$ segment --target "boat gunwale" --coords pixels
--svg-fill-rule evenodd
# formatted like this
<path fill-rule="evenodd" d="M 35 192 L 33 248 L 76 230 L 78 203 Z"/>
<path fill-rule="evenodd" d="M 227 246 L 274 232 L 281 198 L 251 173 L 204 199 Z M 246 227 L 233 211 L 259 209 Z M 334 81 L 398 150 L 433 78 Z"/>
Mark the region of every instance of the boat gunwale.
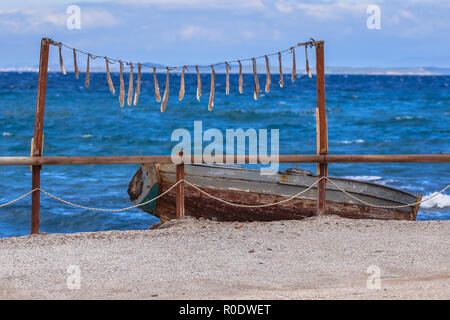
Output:
<path fill-rule="evenodd" d="M 359 192 L 347 191 L 346 192 L 354 195 L 358 195 L 379 200 L 390 203 L 401 205 L 405 205 L 410 204 L 405 202 L 397 200 L 383 198 L 376 195 Z M 235 180 L 244 181 L 248 182 L 249 180 L 235 178 L 223 177 L 211 176 L 191 175 L 199 178 L 208 179 L 217 179 L 225 181 Z M 175 174 L 171 172 L 164 172 L 169 179 L 164 179 L 163 183 L 165 182 L 169 183 L 174 184 L 176 180 Z M 255 193 L 273 195 L 278 195 L 282 197 L 289 197 L 293 194 L 283 194 L 255 192 Z M 349 202 L 339 201 L 335 201 L 335 202 L 352 204 L 365 206 L 367 207 L 369 206 L 357 201 L 355 203 Z M 304 186 L 292 184 L 286 184 L 282 183 L 282 185 L 293 187 L 297 187 L 308 188 L 308 186 Z M 229 188 L 224 187 L 212 186 L 208 185 L 207 187 L 217 189 L 229 190 Z M 317 200 L 317 198 L 313 197 L 302 196 L 297 199 L 302 199 Z M 410 205 L 405 207 L 397 209 L 402 209 L 406 211 L 406 207 L 410 210 L 414 209 L 414 205 Z M 335 187 L 331 190 L 335 192 L 341 192 L 339 189 Z M 250 180 L 251 182 L 256 184 L 259 182 L 255 180 Z M 418 196 L 410 195 L 415 200 Z M 203 185 L 193 183 L 193 184 L 199 186 Z M 238 189 L 236 188 L 236 191 L 245 191 Z M 317 189 L 317 187 L 313 187 L 313 189 Z M 390 209 L 388 208 L 384 208 L 385 210 Z M 361 181 L 355 180 L 359 183 Z M 270 183 L 269 181 L 264 183 Z M 376 184 L 375 184 L 377 186 L 381 186 Z"/>
<path fill-rule="evenodd" d="M 419 194 L 415 194 L 392 187 L 368 181 L 354 179 L 341 177 L 330 177 L 330 179 L 335 180 L 346 182 L 352 182 L 363 185 L 367 185 L 375 187 L 386 190 L 390 190 L 400 194 L 416 199 Z M 229 170 L 241 170 L 251 172 L 256 172 L 260 170 L 246 168 L 241 166 L 237 167 L 225 167 L 213 165 L 206 164 L 189 164 L 188 166 L 215 168 Z M 296 176 L 303 176 L 313 178 L 317 178 L 317 175 L 300 175 L 287 173 L 277 172 L 277 175 Z M 244 179 L 237 177 L 232 178 L 228 177 L 208 176 L 213 178 L 232 179 L 244 181 L 248 181 L 248 179 Z M 374 196 L 371 194 L 366 194 L 359 192 L 354 192 L 346 190 L 346 192 L 357 194 L 361 194 L 382 199 L 378 196 Z M 164 164 L 163 167 L 168 167 L 170 166 L 174 168 L 173 172 L 175 172 L 175 165 L 171 164 Z M 331 189 L 335 190 L 339 190 L 335 185 L 330 184 Z M 408 204 L 403 202 L 389 199 L 390 201 L 402 204 Z M 280 183 L 282 184 L 296 186 L 300 186 L 300 185 L 285 183 Z M 276 183 L 269 181 L 262 181 L 268 183 Z M 163 172 L 172 173 L 172 171 L 162 171 Z M 161 171 L 161 166 L 158 170 Z"/>
<path fill-rule="evenodd" d="M 410 193 L 410 192 L 398 189 L 397 188 L 380 184 L 371 181 L 352 179 L 353 178 L 337 177 L 330 177 L 330 179 L 337 180 L 345 181 L 349 181 L 366 184 L 374 186 L 388 189 L 402 193 L 416 198 L 419 194 Z M 234 167 L 227 167 L 225 163 L 222 167 L 222 165 L 200 164 L 186 164 L 191 166 L 206 167 L 223 169 L 240 170 L 244 170 L 252 172 L 260 171 L 257 169 L 253 169 L 240 166 Z M 280 171 L 276 173 L 279 175 L 288 175 L 293 176 L 300 175 L 302 174 L 298 174 L 284 173 Z M 317 175 L 303 175 L 310 177 L 317 178 Z M 167 165 L 172 165 L 170 164 L 164 164 Z M 239 179 L 242 180 L 244 179 Z"/>

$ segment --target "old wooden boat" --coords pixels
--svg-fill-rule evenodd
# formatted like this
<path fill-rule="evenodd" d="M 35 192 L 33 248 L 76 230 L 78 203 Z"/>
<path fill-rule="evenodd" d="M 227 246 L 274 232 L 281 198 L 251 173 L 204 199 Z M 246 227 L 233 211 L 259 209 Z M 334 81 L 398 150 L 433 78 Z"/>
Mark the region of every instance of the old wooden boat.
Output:
<path fill-rule="evenodd" d="M 234 166 L 198 165 L 185 165 L 185 179 L 202 190 L 218 198 L 237 204 L 265 204 L 278 202 L 298 193 L 312 185 L 318 179 L 311 172 L 297 169 L 288 169 L 275 175 L 261 175 L 259 170 L 255 170 Z M 316 215 L 317 200 L 317 190 L 316 186 L 299 196 L 287 202 L 268 207 L 256 208 L 237 207 L 221 202 L 202 193 L 191 186 L 185 184 L 185 215 L 214 219 L 221 221 L 267 221 L 289 219 L 301 219 Z M 378 208 L 364 205 L 342 192 L 334 185 L 327 183 L 326 204 L 326 213 L 348 218 L 364 218 L 392 220 L 415 220 L 419 206 L 417 205 L 393 209 Z M 176 168 L 174 164 L 161 165 L 148 164 L 140 166 L 129 185 L 128 191 L 131 201 L 136 204 L 144 203 L 169 189 L 176 181 Z M 394 206 L 414 203 L 421 199 L 421 195 L 415 195 L 389 187 L 369 182 L 340 178 L 332 178 L 335 183 L 352 195 L 368 203 L 383 206 Z M 176 187 L 157 200 L 141 206 L 140 209 L 158 217 L 164 222 L 175 218 L 176 206 Z"/>

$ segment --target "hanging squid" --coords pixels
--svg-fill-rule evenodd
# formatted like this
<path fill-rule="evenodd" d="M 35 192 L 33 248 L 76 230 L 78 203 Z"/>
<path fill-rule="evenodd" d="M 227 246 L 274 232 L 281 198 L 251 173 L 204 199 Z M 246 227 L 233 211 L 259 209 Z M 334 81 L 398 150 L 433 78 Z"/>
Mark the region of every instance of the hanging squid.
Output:
<path fill-rule="evenodd" d="M 62 45 L 60 42 L 58 46 L 59 48 L 59 59 L 61 71 L 64 74 L 62 75 L 66 75 L 66 71 L 64 67 L 62 55 Z"/>
<path fill-rule="evenodd" d="M 265 55 L 266 69 L 266 78 L 265 93 L 268 93 L 270 90 L 271 82 L 271 78 L 270 69 L 269 60 L 267 55 Z"/>
<path fill-rule="evenodd" d="M 141 81 L 141 65 L 142 64 L 138 63 L 138 75 L 136 88 L 134 98 L 134 102 L 132 103 L 136 106 L 137 105 L 140 93 Z"/>
<path fill-rule="evenodd" d="M 258 99 L 260 87 L 257 73 L 256 66 L 256 59 L 254 58 L 252 58 L 253 67 L 254 83 L 254 100 L 256 100 Z"/>
<path fill-rule="evenodd" d="M 239 69 L 239 93 L 242 94 L 243 92 L 243 80 L 242 69 L 242 65 L 240 61 L 238 59 Z"/>
<path fill-rule="evenodd" d="M 115 94 L 115 91 L 110 74 L 109 66 L 109 62 L 107 57 L 105 57 L 106 68 L 107 82 L 110 90 L 113 95 Z"/>
<path fill-rule="evenodd" d="M 76 50 L 74 49 L 73 48 L 73 52 L 74 66 L 74 70 L 75 76 L 78 80 L 79 78 L 79 72 L 77 62 L 76 54 Z"/>
<path fill-rule="evenodd" d="M 166 106 L 168 101 L 169 89 L 169 74 L 170 70 L 167 66 L 166 84 L 163 99 L 161 103 L 161 112 L 165 112 Z"/>
<path fill-rule="evenodd" d="M 278 52 L 279 68 L 279 78 L 280 76 L 279 84 L 281 88 L 284 86 L 283 74 L 282 67 L 282 61 L 281 54 L 282 53 Z"/>
<path fill-rule="evenodd" d="M 229 62 L 225 62 L 226 70 L 226 95 L 229 95 L 230 90 L 229 75 L 230 77 L 229 72 L 229 71 L 231 68 L 229 64 L 227 63 Z"/>
<path fill-rule="evenodd" d="M 182 101 L 183 98 L 185 93 L 185 77 L 184 79 L 185 74 L 185 70 L 187 70 L 187 68 L 188 67 L 184 66 L 182 68 L 180 84 L 179 96 L 178 100 L 181 101 Z"/>
<path fill-rule="evenodd" d="M 196 66 L 197 78 L 197 88 L 196 97 L 198 101 L 200 101 L 201 93 L 201 78 L 198 66 Z"/>
<path fill-rule="evenodd" d="M 312 76 L 311 72 L 310 71 L 308 57 L 307 49 L 307 45 L 305 45 L 305 49 L 306 65 L 306 71 L 309 78 L 313 77 Z"/>
<path fill-rule="evenodd" d="M 87 56 L 86 76 L 85 81 L 85 86 L 88 87 L 89 87 L 89 82 L 90 78 L 89 71 L 90 55 L 89 53 Z"/>
<path fill-rule="evenodd" d="M 133 90 L 133 64 L 131 63 L 129 63 L 130 67 L 129 78 L 129 86 L 128 91 L 127 104 L 130 106 L 132 102 Z"/>
<path fill-rule="evenodd" d="M 212 111 L 214 104 L 215 83 L 215 74 L 214 67 L 215 66 L 211 65 L 211 87 L 209 99 L 208 110 L 211 111 Z"/>
<path fill-rule="evenodd" d="M 124 86 L 123 71 L 123 64 L 121 60 L 120 63 L 120 86 L 119 99 L 120 105 L 123 109 L 124 103 L 125 90 Z"/>
<path fill-rule="evenodd" d="M 159 87 L 156 73 L 156 69 L 157 68 L 153 67 L 154 84 L 155 93 L 155 97 L 157 102 L 161 102 L 160 90 Z"/>
<path fill-rule="evenodd" d="M 295 51 L 294 47 L 289 48 L 291 49 L 293 61 L 292 62 L 292 72 L 291 81 L 294 82 L 295 82 L 296 76 L 296 66 Z"/>

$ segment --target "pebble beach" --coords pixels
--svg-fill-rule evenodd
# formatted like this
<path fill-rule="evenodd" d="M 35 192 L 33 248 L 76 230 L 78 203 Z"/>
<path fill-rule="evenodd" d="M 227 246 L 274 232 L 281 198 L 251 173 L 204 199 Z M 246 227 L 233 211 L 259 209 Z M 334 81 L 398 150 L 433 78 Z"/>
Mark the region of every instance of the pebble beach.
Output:
<path fill-rule="evenodd" d="M 44 234 L 0 239 L 0 299 L 450 299 L 450 221 L 413 221 L 350 220 L 331 216 L 294 221 L 258 222 L 241 223 L 212 221 L 187 217 L 169 222 L 154 230 L 90 232 L 68 234 Z M 79 270 L 78 289 L 67 284 L 74 267 Z"/>

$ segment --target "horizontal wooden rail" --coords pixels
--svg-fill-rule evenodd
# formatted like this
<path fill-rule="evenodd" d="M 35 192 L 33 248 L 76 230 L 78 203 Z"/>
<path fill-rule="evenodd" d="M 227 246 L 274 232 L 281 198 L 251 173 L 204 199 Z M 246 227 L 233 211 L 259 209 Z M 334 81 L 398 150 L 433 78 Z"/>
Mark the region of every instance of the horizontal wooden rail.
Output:
<path fill-rule="evenodd" d="M 388 155 L 280 155 L 278 163 L 393 163 L 397 162 L 424 163 L 429 163 L 450 162 L 450 154 L 411 154 L 407 155 L 393 154 Z M 159 163 L 164 164 L 173 163 L 171 156 L 68 156 L 64 157 L 0 157 L 0 165 L 77 165 L 100 164 L 130 164 Z M 246 156 L 223 156 L 224 163 L 255 163 L 249 161 L 256 158 L 253 156 L 244 155 Z M 188 156 L 183 157 L 185 163 L 193 163 L 193 157 L 190 162 Z"/>

